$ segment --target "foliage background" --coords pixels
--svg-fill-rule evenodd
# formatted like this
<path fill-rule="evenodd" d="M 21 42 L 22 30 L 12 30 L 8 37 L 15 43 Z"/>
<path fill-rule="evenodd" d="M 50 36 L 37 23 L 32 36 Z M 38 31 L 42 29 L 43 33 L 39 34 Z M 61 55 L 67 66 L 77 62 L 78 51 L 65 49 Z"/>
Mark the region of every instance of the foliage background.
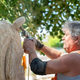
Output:
<path fill-rule="evenodd" d="M 47 35 L 45 34 L 47 33 L 44 33 L 44 28 L 48 34 L 49 33 L 52 37 L 58 36 L 57 37 L 61 39 L 61 38 L 63 35 L 61 28 L 63 23 L 67 20 L 80 20 L 80 0 L 0 0 L 0 20 L 6 19 L 7 20 L 12 23 L 14 22 L 14 20 L 21 16 L 25 16 L 26 20 L 25 24 L 23 26 L 24 29 L 28 31 L 31 35 L 35 37 L 36 35 L 37 37 L 37 38 L 41 40 L 43 36 Z M 44 34 L 40 34 L 39 35 L 38 30 L 39 30 L 41 31 L 39 32 Z"/>
<path fill-rule="evenodd" d="M 55 36 L 54 39 L 52 36 L 48 35 L 47 38 L 47 39 L 46 41 L 45 39 L 43 43 L 47 46 L 56 48 L 59 47 L 63 47 L 63 44 L 60 40 L 60 39 Z"/>

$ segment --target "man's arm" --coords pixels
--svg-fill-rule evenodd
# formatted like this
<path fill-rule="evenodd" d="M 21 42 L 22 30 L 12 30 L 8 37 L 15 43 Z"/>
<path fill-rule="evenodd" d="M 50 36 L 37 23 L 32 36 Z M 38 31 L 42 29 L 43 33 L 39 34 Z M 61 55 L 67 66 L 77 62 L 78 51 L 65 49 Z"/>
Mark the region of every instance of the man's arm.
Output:
<path fill-rule="evenodd" d="M 60 57 L 61 54 L 64 54 L 56 49 L 48 47 L 44 45 L 40 51 L 44 53 L 46 55 L 51 59 L 54 59 Z"/>
<path fill-rule="evenodd" d="M 48 62 L 44 62 L 37 57 L 35 49 L 35 45 L 31 40 L 25 39 L 23 44 L 24 52 L 29 54 L 29 61 L 31 69 L 35 74 L 44 75 L 45 75 L 45 71 L 47 63 Z"/>
<path fill-rule="evenodd" d="M 33 42 L 35 43 L 36 50 L 41 51 L 42 52 L 50 58 L 53 59 L 60 57 L 61 54 L 64 54 L 56 49 L 52 48 L 46 46 L 36 39 L 34 38 Z"/>
<path fill-rule="evenodd" d="M 59 57 L 59 58 L 48 61 L 47 60 L 46 73 L 47 74 L 59 73 L 63 73 L 70 72 L 73 68 L 74 65 L 75 67 L 75 62 L 76 64 L 74 57 L 74 55 L 70 54 L 66 54 L 66 55 Z"/>
<path fill-rule="evenodd" d="M 70 55 L 72 54 L 68 54 L 66 55 L 65 55 L 56 59 L 51 60 L 46 62 L 43 61 L 38 58 L 34 58 L 30 64 L 31 68 L 31 69 L 35 74 L 42 75 L 50 74 L 61 73 L 71 73 L 69 72 L 73 70 L 73 66 L 75 66 L 76 60 L 74 58 L 75 56 Z"/>

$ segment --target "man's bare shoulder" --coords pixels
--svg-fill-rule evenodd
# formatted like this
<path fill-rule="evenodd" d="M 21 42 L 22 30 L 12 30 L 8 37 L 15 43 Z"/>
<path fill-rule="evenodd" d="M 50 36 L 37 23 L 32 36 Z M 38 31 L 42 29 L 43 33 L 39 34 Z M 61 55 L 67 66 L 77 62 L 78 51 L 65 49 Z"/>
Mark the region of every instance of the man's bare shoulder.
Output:
<path fill-rule="evenodd" d="M 64 61 L 71 63 L 69 62 L 73 63 L 79 60 L 80 62 L 80 54 L 79 54 L 76 52 L 73 53 L 63 54 L 62 54 L 60 58 L 62 58 L 63 61 L 66 62 Z"/>

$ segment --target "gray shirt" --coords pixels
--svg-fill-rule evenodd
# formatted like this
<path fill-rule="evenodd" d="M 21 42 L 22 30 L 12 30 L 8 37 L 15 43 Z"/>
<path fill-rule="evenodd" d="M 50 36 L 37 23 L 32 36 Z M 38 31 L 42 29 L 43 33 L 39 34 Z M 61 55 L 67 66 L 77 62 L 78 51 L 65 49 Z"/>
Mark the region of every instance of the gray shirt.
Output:
<path fill-rule="evenodd" d="M 68 77 L 62 74 L 63 73 L 58 73 L 57 76 L 57 80 L 80 80 L 80 73 L 78 76 L 72 77 Z"/>

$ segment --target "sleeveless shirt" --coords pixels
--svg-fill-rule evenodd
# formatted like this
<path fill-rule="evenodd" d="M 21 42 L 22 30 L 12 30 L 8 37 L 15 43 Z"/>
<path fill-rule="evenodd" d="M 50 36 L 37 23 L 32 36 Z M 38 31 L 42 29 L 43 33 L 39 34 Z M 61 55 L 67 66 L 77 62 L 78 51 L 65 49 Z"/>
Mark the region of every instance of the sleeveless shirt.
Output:
<path fill-rule="evenodd" d="M 57 80 L 80 80 L 80 74 L 77 76 L 72 77 L 68 77 L 62 74 L 63 73 L 58 73 L 57 76 Z"/>
<path fill-rule="evenodd" d="M 65 76 L 64 74 L 60 73 L 58 73 L 57 76 L 57 80 L 80 80 L 80 74 L 76 76 L 72 77 Z M 80 52 L 76 52 L 79 54 L 80 54 Z"/>

